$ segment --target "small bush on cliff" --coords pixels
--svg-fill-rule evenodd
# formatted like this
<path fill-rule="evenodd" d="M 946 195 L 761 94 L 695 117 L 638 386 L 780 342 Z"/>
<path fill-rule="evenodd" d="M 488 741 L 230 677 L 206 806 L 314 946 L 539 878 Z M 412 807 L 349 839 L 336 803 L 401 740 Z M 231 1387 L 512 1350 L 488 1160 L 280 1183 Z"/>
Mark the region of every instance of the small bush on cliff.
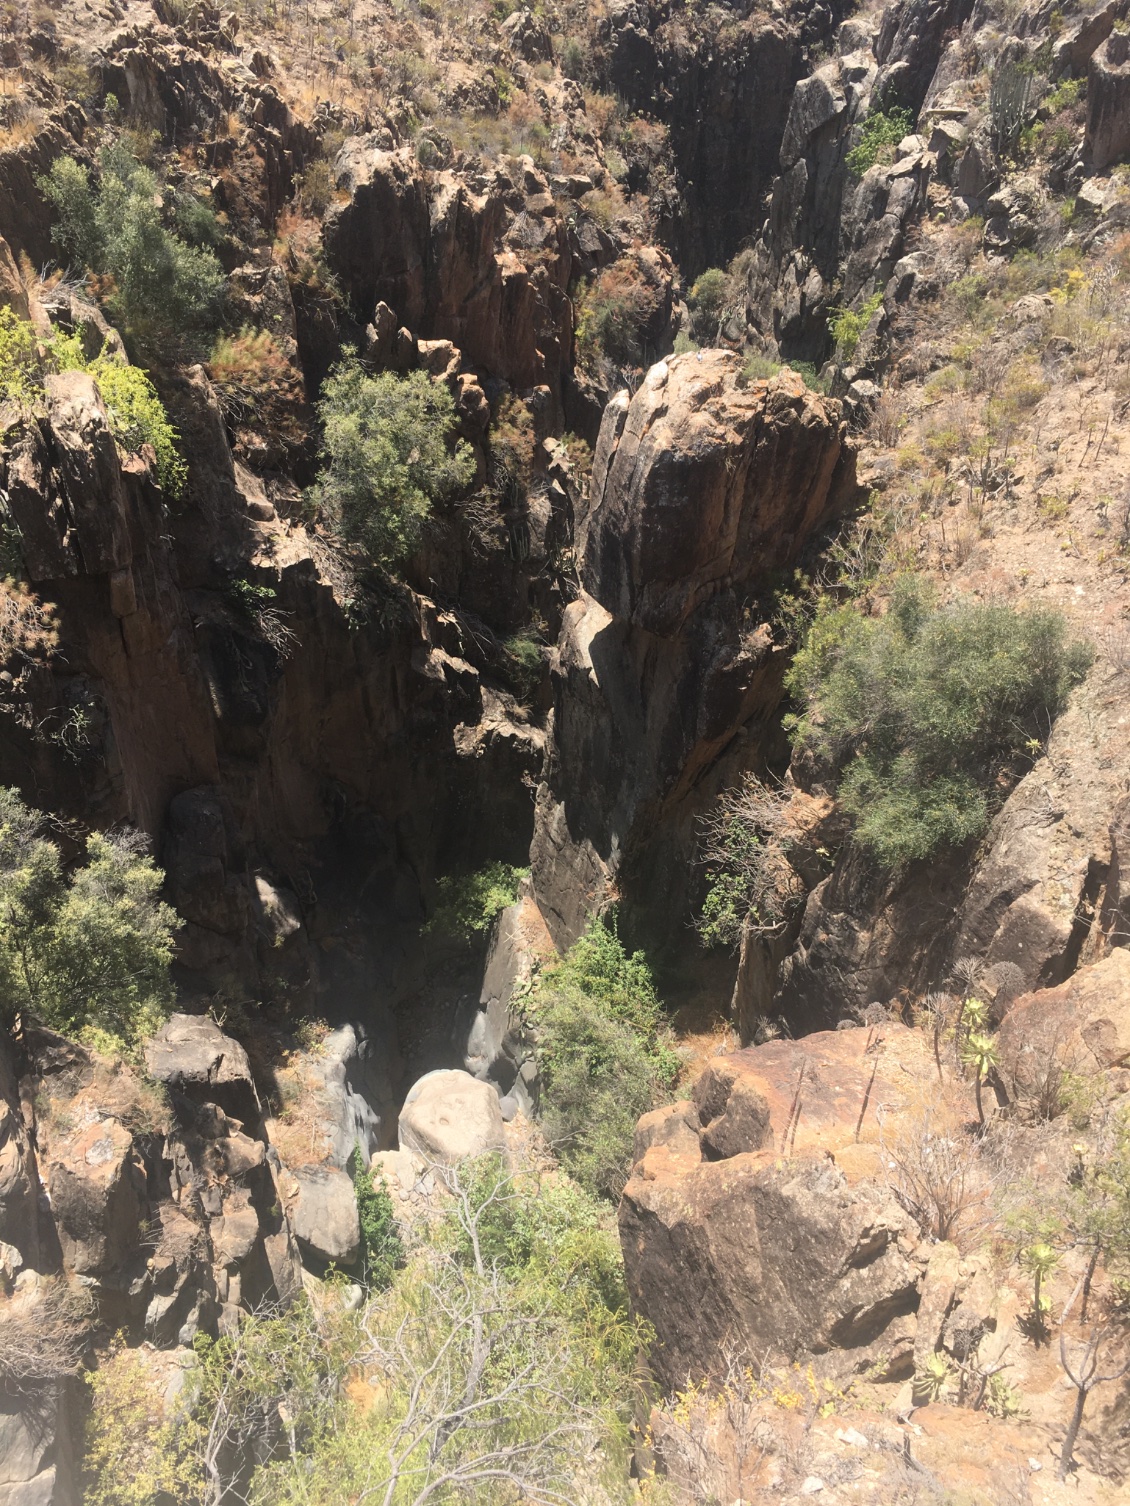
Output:
<path fill-rule="evenodd" d="M 66 875 L 58 846 L 43 835 L 43 818 L 25 805 L 15 790 L 0 788 L 0 1006 L 7 1022 L 18 1012 L 29 1012 L 64 1032 L 95 1030 L 130 1048 L 159 1025 L 173 996 L 168 972 L 177 920 L 175 912 L 157 898 L 164 875 L 132 840 L 95 833 L 87 839 L 85 863 Z"/>
<path fill-rule="evenodd" d="M 137 454 L 146 443 L 155 451 L 158 484 L 173 497 L 181 494 L 188 470 L 179 448 L 179 437 L 146 371 L 115 359 L 105 348 L 93 361 L 86 359 L 77 337 L 56 331 L 42 336 L 29 321 L 20 320 L 10 308 L 0 311 L 0 399 L 10 401 L 22 409 L 36 409 L 45 397 L 44 377 L 49 373 L 76 370 L 87 371 L 94 379 L 108 411 L 111 431 L 122 449 Z"/>
<path fill-rule="evenodd" d="M 397 1229 L 391 1197 L 383 1178 L 376 1184 L 359 1147 L 351 1153 L 347 1168 L 353 1182 L 358 1206 L 363 1278 L 371 1290 L 383 1290 L 391 1284 L 397 1270 L 404 1265 L 405 1251 Z"/>
<path fill-rule="evenodd" d="M 621 368 L 637 367 L 644 359 L 646 326 L 654 311 L 655 297 L 635 262 L 627 256 L 603 271 L 577 294 L 576 346 L 578 359 L 582 365 L 593 368 L 606 360 Z"/>
<path fill-rule="evenodd" d="M 784 789 L 773 789 L 752 774 L 746 774 L 739 785 L 722 793 L 713 809 L 702 819 L 699 859 L 704 868 L 707 886 L 696 928 L 704 945 L 738 947 L 747 924 L 765 936 L 778 933 L 803 899 L 804 890 L 787 857 L 787 823 L 789 796 Z"/>
<path fill-rule="evenodd" d="M 925 585 L 909 577 L 899 584 L 884 615 L 867 617 L 856 603 L 819 612 L 794 663 L 787 684 L 804 708 L 787 722 L 796 739 L 839 768 L 839 799 L 855 819 L 857 837 L 885 865 L 894 867 L 981 836 L 1005 789 L 1043 744 L 1071 689 L 1082 677 L 1092 657 L 1084 645 L 1070 640 L 1064 618 L 1052 610 L 1014 608 L 966 601 L 939 608 Z"/>
<path fill-rule="evenodd" d="M 861 177 L 878 162 L 893 161 L 895 148 L 913 128 L 913 113 L 907 109 L 893 108 L 888 111 L 874 111 L 864 121 L 859 142 L 845 157 L 846 165 L 856 177 Z"/>
<path fill-rule="evenodd" d="M 147 373 L 139 367 L 122 363 L 107 356 L 102 356 L 82 367 L 93 376 L 109 413 L 111 430 L 115 439 L 124 450 L 137 454 L 147 444 L 155 451 L 157 482 L 168 495 L 175 498 L 181 496 L 189 469 L 179 447 L 179 437 Z"/>
<path fill-rule="evenodd" d="M 39 184 L 59 216 L 54 238 L 62 250 L 101 279 L 105 305 L 135 339 L 152 340 L 182 337 L 186 331 L 207 327 L 217 314 L 224 287 L 223 271 L 211 251 L 190 243 L 165 222 L 175 218 L 179 200 L 167 194 L 153 170 L 139 161 L 122 140 L 101 149 L 97 182 L 87 168 L 71 157 L 59 157 Z M 198 229 L 199 212 L 191 222 Z"/>
<path fill-rule="evenodd" d="M 694 320 L 695 335 L 703 342 L 712 343 L 717 337 L 720 325 L 727 313 L 731 302 L 730 278 L 724 270 L 716 267 L 708 269 L 697 278 L 688 294 L 687 303 Z"/>
<path fill-rule="evenodd" d="M 546 1131 L 570 1173 L 589 1191 L 615 1200 L 625 1181 L 637 1119 L 659 1103 L 679 1070 L 650 970 L 642 953 L 627 954 L 613 928 L 596 918 L 559 963 L 544 972 L 529 1007 L 537 1029 L 543 1088 L 543 1118 Z"/>
<path fill-rule="evenodd" d="M 317 411 L 324 427 L 321 472 L 311 491 L 311 500 L 345 541 L 361 546 L 377 564 L 388 566 L 406 557 L 419 542 L 433 505 L 469 484 L 475 465 L 466 443 L 451 444 L 455 423 L 454 402 L 446 386 L 418 370 L 403 378 L 389 373 L 373 377 L 366 374 L 356 357 L 340 361 L 327 379 Z"/>
<path fill-rule="evenodd" d="M 445 935 L 469 944 L 486 936 L 497 915 L 516 901 L 519 884 L 528 871 L 497 861 L 470 873 L 445 875 L 437 881 L 434 911 L 423 929 L 425 934 Z"/>
<path fill-rule="evenodd" d="M 834 308 L 829 317 L 829 331 L 835 343 L 838 357 L 842 362 L 849 362 L 855 354 L 862 337 L 883 301 L 882 291 L 872 294 L 856 311 L 850 308 Z"/>

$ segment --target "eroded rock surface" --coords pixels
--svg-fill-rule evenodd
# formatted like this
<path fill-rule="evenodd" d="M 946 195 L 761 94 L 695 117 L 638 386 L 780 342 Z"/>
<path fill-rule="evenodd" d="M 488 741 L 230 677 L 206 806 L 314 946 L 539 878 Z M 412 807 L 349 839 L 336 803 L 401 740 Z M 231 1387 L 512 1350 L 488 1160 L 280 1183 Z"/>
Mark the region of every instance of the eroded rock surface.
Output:
<path fill-rule="evenodd" d="M 726 1056 L 696 1082 L 692 1098 L 641 1120 L 636 1162 L 621 1205 L 620 1226 L 629 1286 L 636 1307 L 657 1329 L 656 1363 L 669 1386 L 720 1369 L 726 1353 L 840 1353 L 848 1370 L 874 1364 L 892 1378 L 909 1373 L 921 1269 L 916 1254 L 920 1232 L 889 1191 L 880 1156 L 880 1136 L 907 1105 L 916 1082 L 929 1080 L 928 1050 L 924 1039 L 900 1025 L 815 1034 L 798 1041 L 777 1041 Z"/>
<path fill-rule="evenodd" d="M 836 404 L 816 396 L 791 374 L 745 385 L 737 356 L 713 351 L 681 356 L 655 366 L 629 403 L 625 394 L 609 405 L 596 449 L 588 511 L 581 521 L 583 594 L 567 609 L 557 652 L 553 733 L 538 805 L 532 860 L 534 891 L 556 942 L 570 942 L 622 872 L 628 901 L 645 898 L 656 929 L 674 920 L 683 892 L 677 874 L 686 874 L 695 816 L 713 796 L 727 756 L 750 761 L 780 696 L 784 659 L 748 606 L 769 572 L 789 564 L 816 529 L 854 496 L 853 454 Z"/>

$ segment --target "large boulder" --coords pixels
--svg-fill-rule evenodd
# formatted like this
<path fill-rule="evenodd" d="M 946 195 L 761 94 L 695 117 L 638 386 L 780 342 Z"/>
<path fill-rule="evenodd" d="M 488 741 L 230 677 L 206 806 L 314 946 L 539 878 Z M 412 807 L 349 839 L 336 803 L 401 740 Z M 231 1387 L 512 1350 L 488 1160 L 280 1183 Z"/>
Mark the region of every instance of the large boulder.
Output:
<path fill-rule="evenodd" d="M 849 1371 L 873 1364 L 891 1377 L 910 1372 L 920 1274 L 918 1229 L 891 1195 L 882 1168 L 880 1114 L 886 1125 L 910 1104 L 915 1085 L 930 1080 L 929 1051 L 923 1036 L 897 1024 L 771 1042 L 720 1059 L 698 1080 L 691 1100 L 660 1111 L 641 1122 L 636 1164 L 624 1193 L 619 1217 L 627 1280 L 634 1306 L 657 1330 L 654 1360 L 665 1383 L 677 1387 L 724 1364 L 727 1347 L 738 1353 L 800 1355 L 839 1352 L 838 1364 Z"/>
<path fill-rule="evenodd" d="M 84 1276 L 108 1275 L 121 1271 L 137 1251 L 144 1208 L 145 1181 L 143 1168 L 135 1154 L 132 1136 L 121 1124 L 111 1119 L 97 1119 L 77 1131 L 54 1142 L 45 1178 L 66 1268 Z"/>
<path fill-rule="evenodd" d="M 428 1160 L 451 1164 L 504 1148 L 504 1132 L 498 1094 L 493 1086 L 459 1070 L 442 1070 L 428 1073 L 414 1084 L 407 1095 L 399 1120 L 399 1149 L 413 1151 Z"/>
<path fill-rule="evenodd" d="M 351 1179 L 338 1168 L 323 1165 L 301 1167 L 293 1172 L 292 1201 L 289 1208 L 290 1219 L 300 1246 L 316 1260 L 350 1266 L 357 1258 L 360 1245 L 359 1215 L 355 1191 Z"/>
<path fill-rule="evenodd" d="M 827 514 L 842 453 L 838 418 L 791 373 L 746 385 L 741 378 L 741 359 L 727 351 L 680 356 L 652 367 L 627 409 L 616 409 L 606 421 L 617 437 L 602 432 L 598 448 L 603 467 L 594 474 L 582 575 L 586 591 L 618 620 L 663 637 L 677 635 L 695 609 L 721 589 L 739 587 L 758 574 L 786 565 Z"/>

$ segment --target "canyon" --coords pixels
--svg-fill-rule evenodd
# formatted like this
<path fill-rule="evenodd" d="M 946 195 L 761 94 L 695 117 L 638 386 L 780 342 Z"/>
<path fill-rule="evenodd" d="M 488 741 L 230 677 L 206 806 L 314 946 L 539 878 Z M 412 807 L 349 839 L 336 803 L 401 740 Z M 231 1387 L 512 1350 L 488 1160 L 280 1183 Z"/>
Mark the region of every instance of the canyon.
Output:
<path fill-rule="evenodd" d="M 86 1374 L 142 1356 L 153 1413 L 172 1429 L 200 1356 L 260 1314 L 367 1308 L 365 1187 L 384 1187 L 411 1260 L 434 1244 L 476 1156 L 563 1180 L 570 1151 L 539 1129 L 554 1083 L 538 1001 L 600 916 L 653 970 L 675 1068 L 665 1095 L 640 1117 L 614 1217 L 645 1383 L 618 1398 L 632 1462 L 495 1500 L 1115 1502 L 1130 1466 L 1125 1250 L 1074 1212 L 1047 1234 L 1037 1213 L 1118 1195 L 1130 1097 L 1128 548 L 1130 139 L 1125 0 L 1032 3 L 616 0 L 524 6 L 360 3 L 306 6 L 53 2 L 4 20 L 0 46 L 0 311 L 41 343 L 73 338 L 87 367 L 46 370 L 34 404 L 3 391 L 0 784 L 18 791 L 75 873 L 90 832 L 110 832 L 153 855 L 176 920 L 169 1013 L 132 1054 L 5 1005 L 0 1045 L 0 1345 L 76 1297 L 64 1364 L 20 1383 L 0 1371 L 0 1506 L 73 1506 L 92 1495 Z M 835 609 L 881 620 L 905 574 L 929 581 L 938 601 L 1056 611 L 1090 656 L 1062 709 L 993 770 L 985 831 L 892 867 L 857 837 L 833 763 L 796 731 L 798 654 Z M 113 277 L 68 264 L 46 175 L 65 156 L 94 171 L 124 135 L 161 176 L 160 204 L 206 204 L 225 290 L 219 339 L 269 341 L 271 368 L 239 376 L 185 331 L 145 346 L 113 320 Z M 445 393 L 471 482 L 435 503 L 421 539 L 390 569 L 365 560 L 313 505 L 329 373 L 352 351 L 372 379 L 424 374 Z M 704 946 L 704 831 L 731 791 L 773 790 L 774 916 L 748 904 L 728 945 Z M 183 488 L 163 487 L 150 443 L 125 443 L 97 359 L 146 364 L 188 467 Z M 284 1416 L 265 1445 L 224 1455 L 227 1485 L 128 1496 L 130 1502 L 273 1500 L 257 1471 L 298 1452 Z M 515 881 L 469 937 L 438 926 L 452 881 L 504 869 Z M 356 1367 L 333 1404 L 379 1413 L 383 1371 Z M 1094 1341 L 1104 1379 L 1074 1384 L 1068 1360 Z M 491 1485 L 454 1483 L 438 1499 L 490 1500 Z M 1029 1263 L 1050 1240 L 1044 1308 Z M 1076 1394 L 1083 1426 L 1063 1443 Z"/>

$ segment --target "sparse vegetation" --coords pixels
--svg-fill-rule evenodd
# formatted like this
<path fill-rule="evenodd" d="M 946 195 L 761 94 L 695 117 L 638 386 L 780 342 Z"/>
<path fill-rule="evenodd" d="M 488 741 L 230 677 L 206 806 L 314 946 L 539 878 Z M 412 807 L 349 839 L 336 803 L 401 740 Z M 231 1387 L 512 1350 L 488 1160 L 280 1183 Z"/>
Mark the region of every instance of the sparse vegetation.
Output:
<path fill-rule="evenodd" d="M 179 437 L 146 371 L 120 361 L 105 349 L 91 362 L 85 358 L 78 338 L 58 332 L 41 339 L 31 323 L 19 319 L 10 308 L 0 309 L 0 395 L 25 410 L 39 409 L 45 397 L 44 378 L 50 372 L 81 370 L 92 375 L 108 411 L 111 430 L 117 443 L 128 452 L 139 453 L 146 444 L 154 450 L 158 483 L 172 497 L 180 495 L 187 478 L 187 466 L 180 449 Z"/>
<path fill-rule="evenodd" d="M 849 363 L 856 353 L 863 335 L 883 303 L 883 295 L 881 291 L 871 294 L 858 309 L 844 308 L 834 309 L 829 318 L 829 331 L 835 344 L 838 358 L 844 363 Z"/>
<path fill-rule="evenodd" d="M 653 308 L 653 296 L 632 259 L 626 258 L 603 271 L 581 291 L 577 299 L 576 338 L 578 357 L 582 364 L 597 365 L 606 360 L 620 367 L 636 367 L 645 360 L 645 329 Z"/>
<path fill-rule="evenodd" d="M 858 144 L 848 152 L 845 160 L 850 171 L 857 177 L 861 177 L 876 163 L 893 161 L 895 148 L 913 129 L 913 115 L 908 109 L 892 108 L 886 111 L 877 110 L 868 115 L 862 126 Z"/>
<path fill-rule="evenodd" d="M 766 934 L 776 933 L 803 899 L 804 889 L 787 859 L 787 828 L 788 792 L 770 787 L 752 774 L 745 777 L 739 786 L 722 794 L 714 810 L 702 821 L 699 857 L 708 884 L 696 924 L 703 944 L 736 947 L 747 924 Z"/>

